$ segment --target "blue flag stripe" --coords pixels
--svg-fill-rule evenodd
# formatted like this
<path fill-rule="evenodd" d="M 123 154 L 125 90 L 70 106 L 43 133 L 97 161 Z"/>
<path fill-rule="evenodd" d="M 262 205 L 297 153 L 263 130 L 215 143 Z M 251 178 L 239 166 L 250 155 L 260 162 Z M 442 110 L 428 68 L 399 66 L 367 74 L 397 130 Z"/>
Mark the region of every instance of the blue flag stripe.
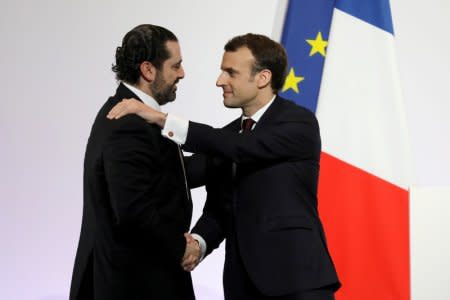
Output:
<path fill-rule="evenodd" d="M 389 0 L 336 0 L 336 8 L 351 15 L 364 21 L 390 33 L 394 34 L 391 12 L 390 7 Z"/>
<path fill-rule="evenodd" d="M 315 40 L 319 32 L 322 36 L 323 40 L 327 41 L 334 7 L 334 0 L 290 0 L 288 6 L 282 36 L 282 43 L 286 49 L 288 56 L 288 72 L 292 69 L 297 77 L 303 77 L 303 80 L 296 85 L 298 92 L 292 89 L 288 89 L 280 93 L 280 95 L 290 100 L 315 112 L 316 109 L 322 73 L 325 58 L 319 53 L 311 54 L 312 47 L 306 40 Z"/>

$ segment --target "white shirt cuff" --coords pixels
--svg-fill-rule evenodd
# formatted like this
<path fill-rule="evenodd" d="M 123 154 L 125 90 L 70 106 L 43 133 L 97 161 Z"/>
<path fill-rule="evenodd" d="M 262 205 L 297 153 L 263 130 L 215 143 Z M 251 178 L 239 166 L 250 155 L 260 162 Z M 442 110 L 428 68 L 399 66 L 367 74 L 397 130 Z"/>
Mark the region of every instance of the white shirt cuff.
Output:
<path fill-rule="evenodd" d="M 183 145 L 186 141 L 189 123 L 189 121 L 170 113 L 167 116 L 164 128 L 161 131 L 161 135 L 171 140 L 180 145 Z"/>
<path fill-rule="evenodd" d="M 202 261 L 205 255 L 207 247 L 205 241 L 200 235 L 193 233 L 191 234 L 194 239 L 198 241 L 200 247 L 201 253 L 200 262 Z"/>

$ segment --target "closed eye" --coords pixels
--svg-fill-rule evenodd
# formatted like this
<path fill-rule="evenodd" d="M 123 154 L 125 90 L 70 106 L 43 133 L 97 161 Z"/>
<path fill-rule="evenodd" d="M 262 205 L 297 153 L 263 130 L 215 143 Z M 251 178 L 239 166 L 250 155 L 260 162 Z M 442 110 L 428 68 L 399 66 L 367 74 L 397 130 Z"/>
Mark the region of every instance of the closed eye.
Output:
<path fill-rule="evenodd" d="M 234 77 L 239 73 L 235 70 L 231 68 L 224 69 L 224 70 L 230 77 Z"/>

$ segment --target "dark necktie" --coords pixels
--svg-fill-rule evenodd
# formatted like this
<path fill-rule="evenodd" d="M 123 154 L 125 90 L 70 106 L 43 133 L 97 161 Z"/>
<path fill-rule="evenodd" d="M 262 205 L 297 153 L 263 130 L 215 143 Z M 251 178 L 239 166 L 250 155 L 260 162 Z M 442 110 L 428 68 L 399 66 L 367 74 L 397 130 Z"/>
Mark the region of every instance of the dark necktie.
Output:
<path fill-rule="evenodd" d="M 251 132 L 253 126 L 256 122 L 252 119 L 250 118 L 246 118 L 248 119 L 243 119 L 241 125 L 241 133 Z M 238 179 L 239 175 L 242 171 L 242 165 L 238 166 L 234 161 L 232 164 L 232 177 L 234 182 L 236 183 Z M 237 209 L 236 199 L 233 196 L 233 204 L 234 209 Z"/>
<path fill-rule="evenodd" d="M 249 118 L 248 119 L 244 119 L 242 122 L 242 132 L 246 132 L 251 131 L 253 124 L 255 124 L 255 121 L 253 119 Z"/>
<path fill-rule="evenodd" d="M 246 118 L 248 119 L 243 119 L 241 123 L 241 129 L 240 133 L 249 132 L 251 131 L 252 127 L 256 122 L 252 119 L 250 118 Z M 232 177 L 235 178 L 236 178 L 236 163 L 233 162 L 232 165 Z"/>

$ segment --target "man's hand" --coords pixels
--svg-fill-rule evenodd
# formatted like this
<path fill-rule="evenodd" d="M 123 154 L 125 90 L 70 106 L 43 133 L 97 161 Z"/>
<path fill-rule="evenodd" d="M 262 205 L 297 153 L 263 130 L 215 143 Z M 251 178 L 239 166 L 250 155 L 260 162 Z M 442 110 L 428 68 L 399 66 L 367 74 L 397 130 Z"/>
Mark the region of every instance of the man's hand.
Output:
<path fill-rule="evenodd" d="M 201 253 L 200 247 L 198 243 L 189 233 L 185 233 L 184 235 L 186 239 L 186 248 L 185 253 L 182 260 L 181 265 L 185 271 L 192 271 L 198 264 L 200 259 Z"/>
<path fill-rule="evenodd" d="M 156 124 L 162 128 L 164 127 L 165 122 L 166 118 L 166 114 L 156 110 L 148 106 L 142 102 L 132 98 L 130 99 L 124 99 L 113 107 L 110 111 L 107 116 L 108 119 L 118 119 L 126 115 L 131 114 L 136 114 L 148 122 L 152 124 Z"/>

